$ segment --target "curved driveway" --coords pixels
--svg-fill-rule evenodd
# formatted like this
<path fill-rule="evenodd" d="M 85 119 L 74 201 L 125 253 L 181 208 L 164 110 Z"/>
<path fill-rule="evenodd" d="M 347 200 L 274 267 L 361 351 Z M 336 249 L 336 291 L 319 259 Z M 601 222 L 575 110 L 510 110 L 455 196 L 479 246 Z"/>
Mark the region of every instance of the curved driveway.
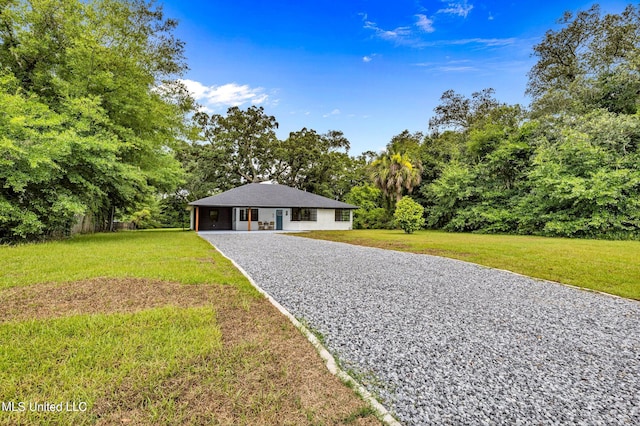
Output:
<path fill-rule="evenodd" d="M 250 233 L 200 233 L 243 268 L 259 285 L 293 314 L 324 335 L 327 348 L 405 424 L 640 424 L 640 303 L 575 289 L 454 260 L 309 239 L 279 234 L 254 232 Z"/>

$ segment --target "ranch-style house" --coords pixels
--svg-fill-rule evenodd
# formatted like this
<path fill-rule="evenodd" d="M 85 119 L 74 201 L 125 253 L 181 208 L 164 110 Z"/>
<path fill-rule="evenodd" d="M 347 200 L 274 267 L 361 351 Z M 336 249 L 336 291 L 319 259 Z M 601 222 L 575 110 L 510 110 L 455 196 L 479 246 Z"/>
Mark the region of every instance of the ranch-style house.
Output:
<path fill-rule="evenodd" d="M 356 206 L 283 185 L 264 182 L 247 184 L 216 195 L 200 199 L 189 203 L 191 211 L 191 229 L 198 231 L 221 230 L 253 231 L 270 230 L 300 231 L 307 230 L 352 230 L 353 212 Z"/>

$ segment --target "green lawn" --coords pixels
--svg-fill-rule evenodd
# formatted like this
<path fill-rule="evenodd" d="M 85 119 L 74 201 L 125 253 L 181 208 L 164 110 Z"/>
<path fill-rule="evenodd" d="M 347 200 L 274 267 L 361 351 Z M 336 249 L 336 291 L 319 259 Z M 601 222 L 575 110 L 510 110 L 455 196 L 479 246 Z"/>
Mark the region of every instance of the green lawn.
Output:
<path fill-rule="evenodd" d="M 299 235 L 312 238 L 323 239 L 410 252 L 430 254 L 463 260 L 487 266 L 511 271 L 525 275 L 596 290 L 633 299 L 640 300 L 640 241 L 610 241 L 502 235 L 492 235 L 422 231 L 410 235 L 398 230 L 354 230 L 352 231 L 316 231 Z"/>
<path fill-rule="evenodd" d="M 328 372 L 310 344 L 248 281 L 232 264 L 193 232 L 169 231 L 138 231 L 78 236 L 66 241 L 0 247 L 0 403 L 0 424 L 226 424 L 310 424 L 380 424 L 364 401 Z M 42 411 L 38 406 L 46 408 L 63 411 Z"/>
<path fill-rule="evenodd" d="M 175 230 L 151 230 L 153 231 L 123 232 L 115 234 L 103 233 L 79 236 L 70 240 L 35 244 L 28 244 L 12 247 L 0 247 L 0 288 L 26 285 L 44 282 L 70 282 L 95 277 L 136 277 L 173 281 L 186 284 L 209 283 L 220 283 L 236 286 L 249 293 L 257 294 L 255 290 L 231 263 L 222 258 L 210 244 L 198 238 L 192 233 Z"/>
<path fill-rule="evenodd" d="M 221 333 L 215 321 L 215 311 L 207 308 L 180 309 L 168 307 L 134 313 L 124 314 L 80 315 L 43 321 L 25 322 L 0 325 L 0 342 L 14 342 L 10 345 L 2 345 L 0 360 L 0 382 L 3 401 L 21 401 L 27 404 L 40 402 L 65 403 L 64 412 L 54 414 L 26 412 L 8 418 L 7 413 L 0 413 L 0 421 L 17 422 L 29 420 L 34 424 L 42 422 L 90 423 L 98 419 L 92 409 L 97 401 L 107 395 L 119 395 L 113 399 L 118 402 L 118 410 L 124 411 L 145 404 L 161 415 L 150 415 L 152 419 L 177 420 L 175 409 L 167 406 L 172 401 L 159 398 L 158 391 L 162 392 L 162 384 L 184 366 L 193 365 L 195 360 L 221 348 Z M 77 411 L 66 411 L 67 402 L 78 407 Z M 85 403 L 88 412 L 80 410 Z"/>

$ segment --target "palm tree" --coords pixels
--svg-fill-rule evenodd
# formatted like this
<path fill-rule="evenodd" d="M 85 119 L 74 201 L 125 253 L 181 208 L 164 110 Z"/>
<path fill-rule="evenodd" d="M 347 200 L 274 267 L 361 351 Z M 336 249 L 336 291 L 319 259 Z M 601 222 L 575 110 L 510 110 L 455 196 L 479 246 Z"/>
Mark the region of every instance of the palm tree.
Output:
<path fill-rule="evenodd" d="M 370 174 L 374 184 L 382 191 L 388 203 L 389 210 L 391 211 L 396 202 L 400 200 L 405 192 L 411 193 L 416 186 L 420 184 L 422 171 L 423 169 L 420 160 L 410 158 L 409 154 L 391 153 L 385 152 L 370 164 Z"/>

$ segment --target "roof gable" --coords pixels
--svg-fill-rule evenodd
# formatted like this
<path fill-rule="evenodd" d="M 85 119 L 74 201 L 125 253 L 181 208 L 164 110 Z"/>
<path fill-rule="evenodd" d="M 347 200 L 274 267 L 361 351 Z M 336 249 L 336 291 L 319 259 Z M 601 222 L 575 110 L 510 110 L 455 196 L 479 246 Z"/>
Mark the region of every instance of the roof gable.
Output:
<path fill-rule="evenodd" d="M 269 184 L 251 183 L 226 191 L 222 193 L 194 201 L 188 204 L 195 206 L 228 207 L 291 207 L 324 208 L 356 209 L 359 207 L 314 194 L 290 187 L 285 185 L 275 184 Z"/>

